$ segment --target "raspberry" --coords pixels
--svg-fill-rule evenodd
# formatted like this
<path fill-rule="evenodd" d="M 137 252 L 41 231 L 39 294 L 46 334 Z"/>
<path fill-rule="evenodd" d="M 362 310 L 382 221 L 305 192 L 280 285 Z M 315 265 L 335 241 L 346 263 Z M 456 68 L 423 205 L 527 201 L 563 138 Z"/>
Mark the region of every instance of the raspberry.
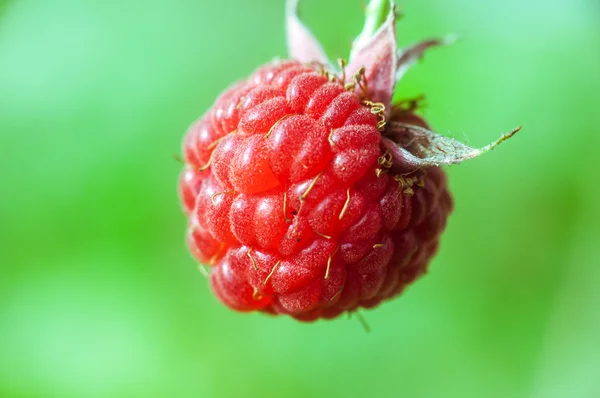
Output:
<path fill-rule="evenodd" d="M 187 237 L 190 250 L 198 261 L 210 265 L 210 283 L 215 294 L 224 304 L 238 311 L 260 311 L 272 314 L 286 314 L 302 321 L 336 317 L 342 313 L 372 307 L 399 294 L 424 272 L 439 246 L 439 240 L 453 206 L 445 175 L 439 165 L 457 162 L 483 152 L 432 135 L 425 121 L 414 113 L 415 104 L 391 104 L 394 83 L 385 72 L 389 63 L 392 75 L 399 70 L 395 41 L 385 30 L 393 30 L 393 10 L 377 31 L 362 46 L 360 37 L 353 48 L 355 60 L 336 73 L 319 54 L 319 46 L 295 17 L 295 5 L 293 1 L 288 20 L 289 37 L 305 45 L 290 44 L 295 60 L 276 61 L 259 68 L 247 79 L 232 86 L 219 97 L 209 111 L 190 127 L 184 142 L 185 169 L 180 180 L 180 196 L 189 221 Z M 425 44 L 415 50 L 418 55 L 432 44 Z M 405 63 L 414 60 L 404 52 Z"/>

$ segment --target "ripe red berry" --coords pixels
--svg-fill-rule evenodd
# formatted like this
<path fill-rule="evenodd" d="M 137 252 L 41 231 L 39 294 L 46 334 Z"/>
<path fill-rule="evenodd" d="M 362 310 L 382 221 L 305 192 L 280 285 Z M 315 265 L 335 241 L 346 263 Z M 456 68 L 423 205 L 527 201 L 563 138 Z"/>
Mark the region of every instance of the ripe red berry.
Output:
<path fill-rule="evenodd" d="M 391 104 L 395 75 L 431 44 L 409 49 L 413 54 L 396 56 L 392 10 L 387 21 L 367 39 L 358 39 L 348 66 L 337 72 L 320 55 L 320 47 L 296 18 L 293 1 L 288 23 L 293 60 L 273 62 L 258 69 L 245 81 L 235 84 L 218 98 L 211 109 L 190 128 L 184 142 L 185 168 L 180 181 L 180 196 L 189 219 L 188 242 L 191 251 L 199 262 L 209 265 L 211 287 L 221 301 L 235 310 L 287 314 L 304 321 L 334 317 L 361 307 L 369 308 L 402 292 L 405 287 L 425 272 L 438 247 L 440 237 L 452 208 L 452 202 L 440 164 L 454 163 L 476 155 L 475 150 L 432 134 L 411 107 Z"/>

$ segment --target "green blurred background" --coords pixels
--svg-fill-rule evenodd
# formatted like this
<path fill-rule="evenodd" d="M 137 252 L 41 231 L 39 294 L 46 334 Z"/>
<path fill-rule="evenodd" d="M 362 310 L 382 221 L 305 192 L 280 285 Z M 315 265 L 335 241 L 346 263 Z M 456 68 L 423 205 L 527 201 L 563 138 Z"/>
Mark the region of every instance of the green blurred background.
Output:
<path fill-rule="evenodd" d="M 448 170 L 457 205 L 430 273 L 398 299 L 363 313 L 373 330 L 367 335 L 355 318 L 303 325 L 286 318 L 235 314 L 217 303 L 184 246 L 184 220 L 175 191 L 180 164 L 173 160 L 187 125 L 206 110 L 221 90 L 275 56 L 285 56 L 283 0 L 224 1 L 186 0 L 124 1 L 58 0 L 0 0 L 0 397 L 8 397 L 510 397 L 600 397 L 600 180 L 597 162 L 600 155 L 600 4 L 595 0 L 401 1 L 404 17 L 398 27 L 399 42 L 405 45 L 426 37 L 455 33 L 464 39 L 452 47 L 432 50 L 398 87 L 401 98 L 426 93 L 425 115 L 440 132 L 480 146 L 520 124 L 524 131 L 492 153 Z M 361 25 L 361 0 L 304 0 L 303 15 L 334 57 L 344 56 Z"/>

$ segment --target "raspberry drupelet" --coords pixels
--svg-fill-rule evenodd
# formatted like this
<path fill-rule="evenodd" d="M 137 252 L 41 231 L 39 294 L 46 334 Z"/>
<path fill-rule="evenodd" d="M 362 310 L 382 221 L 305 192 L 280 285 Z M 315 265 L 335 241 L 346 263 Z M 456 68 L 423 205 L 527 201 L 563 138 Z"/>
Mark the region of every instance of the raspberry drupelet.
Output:
<path fill-rule="evenodd" d="M 260 311 L 273 314 L 286 314 L 303 321 L 337 317 L 341 313 L 372 307 L 399 294 L 425 271 L 435 253 L 453 205 L 441 164 L 457 163 L 494 147 L 500 140 L 482 150 L 475 150 L 433 134 L 423 120 L 414 113 L 414 106 L 394 105 L 390 103 L 399 71 L 420 56 L 425 49 L 440 42 L 421 43 L 400 54 L 396 53 L 393 6 L 386 2 L 390 8 L 386 21 L 375 31 L 358 38 L 349 63 L 336 72 L 326 61 L 318 44 L 296 17 L 296 4 L 291 0 L 288 18 L 288 34 L 293 60 L 276 61 L 259 68 L 245 81 L 235 84 L 220 96 L 209 111 L 191 126 L 184 141 L 185 166 L 180 182 L 180 195 L 188 220 L 187 242 L 196 260 L 210 267 L 210 283 L 215 294 L 226 305 L 238 311 Z"/>

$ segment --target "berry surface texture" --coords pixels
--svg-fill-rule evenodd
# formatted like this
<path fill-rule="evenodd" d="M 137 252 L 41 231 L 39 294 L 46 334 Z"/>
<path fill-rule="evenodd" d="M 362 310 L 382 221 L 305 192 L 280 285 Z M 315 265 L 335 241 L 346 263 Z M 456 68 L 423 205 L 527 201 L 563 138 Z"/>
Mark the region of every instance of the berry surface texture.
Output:
<path fill-rule="evenodd" d="M 427 271 L 427 267 L 436 252 L 453 205 L 443 165 L 455 164 L 482 154 L 514 134 L 516 129 L 484 148 L 476 149 L 432 132 L 426 122 L 415 113 L 419 100 L 393 102 L 395 86 L 407 69 L 429 49 L 450 41 L 437 38 L 398 50 L 395 34 L 395 6 L 388 1 L 372 0 L 366 10 L 365 28 L 354 42 L 348 62 L 330 63 L 319 43 L 297 17 L 297 1 L 288 1 L 286 16 L 289 59 L 273 61 L 256 69 L 247 79 L 230 85 L 189 129 L 183 141 L 184 166 L 178 189 L 188 222 L 187 241 L 191 253 L 207 270 L 212 290 L 219 300 L 236 311 L 257 311 L 277 315 L 288 315 L 300 321 L 328 319 L 363 308 L 370 308 L 396 296 Z"/>

